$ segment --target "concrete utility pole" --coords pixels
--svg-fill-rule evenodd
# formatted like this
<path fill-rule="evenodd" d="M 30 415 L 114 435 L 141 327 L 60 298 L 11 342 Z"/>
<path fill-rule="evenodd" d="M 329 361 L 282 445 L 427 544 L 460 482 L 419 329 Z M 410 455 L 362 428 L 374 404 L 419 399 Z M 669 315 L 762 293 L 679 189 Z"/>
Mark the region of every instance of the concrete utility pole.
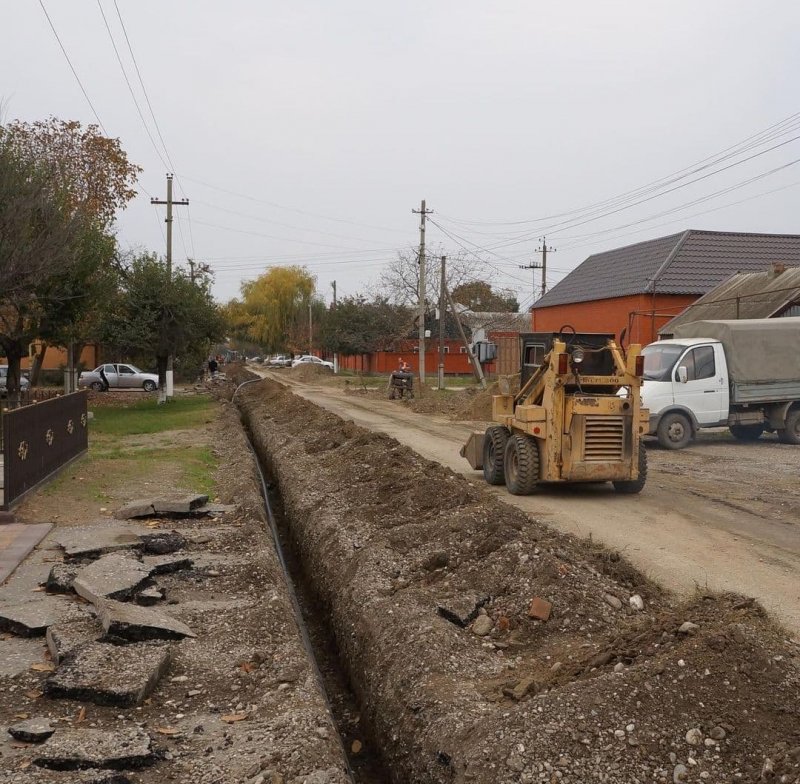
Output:
<path fill-rule="evenodd" d="M 312 353 L 313 339 L 313 319 L 312 302 L 310 299 L 309 304 L 309 345 L 308 354 L 311 355 Z"/>
<path fill-rule="evenodd" d="M 337 284 L 335 280 L 331 283 L 333 291 L 333 309 L 336 310 L 337 304 Z M 333 361 L 334 365 L 334 374 L 338 374 L 339 367 L 338 366 L 338 353 L 334 351 L 334 357 Z"/>
<path fill-rule="evenodd" d="M 547 264 L 547 252 L 556 252 L 555 248 L 547 246 L 545 237 L 539 239 L 543 244 L 533 252 L 542 254 L 542 260 L 541 264 L 534 262 L 528 265 L 520 265 L 519 269 L 528 269 L 533 270 L 533 297 L 536 301 L 536 270 L 542 269 L 541 280 L 541 292 L 540 297 L 546 293 L 547 289 L 547 280 L 546 276 Z"/>
<path fill-rule="evenodd" d="M 440 286 L 439 309 L 439 354 L 438 377 L 438 389 L 443 390 L 445 385 L 444 380 L 445 375 L 444 368 L 445 364 L 444 339 L 445 331 L 444 327 L 447 307 L 445 294 L 446 284 L 446 256 L 441 256 L 441 275 Z"/>
<path fill-rule="evenodd" d="M 167 249 L 166 258 L 168 277 L 171 282 L 172 275 L 172 239 L 173 205 L 184 206 L 189 206 L 189 199 L 174 201 L 172 196 L 173 174 L 167 174 L 167 198 L 165 202 L 151 197 L 151 204 L 156 205 L 167 205 L 167 215 L 165 221 L 167 225 L 166 234 Z M 170 354 L 167 361 L 166 382 L 166 390 L 161 390 L 161 396 L 165 395 L 166 399 L 171 399 L 174 395 L 174 375 L 173 370 L 174 356 Z"/>
<path fill-rule="evenodd" d="M 425 297 L 426 293 L 425 284 L 425 240 L 426 216 L 434 211 L 426 209 L 426 201 L 422 199 L 420 210 L 412 209 L 412 213 L 420 215 L 419 273 L 419 305 L 418 309 L 419 327 L 419 376 L 421 385 L 425 383 Z"/>
<path fill-rule="evenodd" d="M 188 263 L 190 267 L 190 279 L 193 284 L 196 280 L 200 275 L 211 273 L 211 268 L 208 264 L 196 262 L 193 259 L 189 258 Z M 195 272 L 195 267 L 197 267 L 197 272 Z"/>

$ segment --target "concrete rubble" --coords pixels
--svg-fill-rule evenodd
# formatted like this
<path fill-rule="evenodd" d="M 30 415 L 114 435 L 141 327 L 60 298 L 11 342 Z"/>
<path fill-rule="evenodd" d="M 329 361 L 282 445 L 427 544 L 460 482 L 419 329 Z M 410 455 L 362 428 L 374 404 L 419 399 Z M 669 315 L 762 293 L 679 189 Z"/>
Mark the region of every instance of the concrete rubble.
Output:
<path fill-rule="evenodd" d="M 97 558 L 103 555 L 120 551 L 140 548 L 142 544 L 137 531 L 115 527 L 98 526 L 72 529 L 60 533 L 56 540 L 63 549 L 66 560 L 86 559 Z"/>
<path fill-rule="evenodd" d="M 170 657 L 169 647 L 147 644 L 118 646 L 102 643 L 89 643 L 68 654 L 59 665 L 57 670 L 45 682 L 44 691 L 49 697 L 74 699 L 98 704 L 125 707 L 140 705 L 152 692 L 169 667 Z"/>
<path fill-rule="evenodd" d="M 49 720 L 44 718 L 31 718 L 17 723 L 8 728 L 8 732 L 13 738 L 22 742 L 31 743 L 40 743 L 52 736 L 55 730 L 51 725 Z"/>
<path fill-rule="evenodd" d="M 104 630 L 108 638 L 136 641 L 155 640 L 175 640 L 196 636 L 188 626 L 163 612 L 135 605 L 112 601 L 106 601 L 98 604 L 99 616 Z"/>
<path fill-rule="evenodd" d="M 16 603 L 0 605 L 0 630 L 9 631 L 19 636 L 43 636 L 49 626 L 61 621 L 79 618 L 85 613 L 75 604 L 67 600 L 48 596 L 44 597 Z"/>
<path fill-rule="evenodd" d="M 157 555 L 164 555 L 173 553 L 184 548 L 188 542 L 179 532 L 174 531 L 161 531 L 150 534 L 141 535 L 140 538 L 145 553 Z"/>
<path fill-rule="evenodd" d="M 96 603 L 104 599 L 128 599 L 150 578 L 150 570 L 142 562 L 124 554 L 111 554 L 104 556 L 84 567 L 77 573 L 73 586 L 76 593 L 91 602 Z"/>
<path fill-rule="evenodd" d="M 466 628 L 478 615 L 480 608 L 490 601 L 490 597 L 469 593 L 465 593 L 439 600 L 436 607 L 437 613 L 450 622 L 461 628 Z"/>
<path fill-rule="evenodd" d="M 53 565 L 51 569 L 44 587 L 48 593 L 72 593 L 74 579 L 81 566 L 74 564 L 58 563 Z"/>
<path fill-rule="evenodd" d="M 33 762 L 36 766 L 63 771 L 92 768 L 118 770 L 142 768 L 156 761 L 150 736 L 144 731 L 139 729 L 112 732 L 95 729 L 77 729 L 69 728 L 60 730 L 37 749 Z"/>
<path fill-rule="evenodd" d="M 153 504 L 156 514 L 170 514 L 187 515 L 194 512 L 207 503 L 209 499 L 207 495 L 199 494 L 191 494 L 179 497 L 166 497 L 154 499 Z"/>
<path fill-rule="evenodd" d="M 82 619 L 70 622 L 58 623 L 49 627 L 46 634 L 46 644 L 54 662 L 59 663 L 67 656 L 86 644 L 100 639 L 103 634 L 103 626 L 97 617 L 88 615 Z"/>

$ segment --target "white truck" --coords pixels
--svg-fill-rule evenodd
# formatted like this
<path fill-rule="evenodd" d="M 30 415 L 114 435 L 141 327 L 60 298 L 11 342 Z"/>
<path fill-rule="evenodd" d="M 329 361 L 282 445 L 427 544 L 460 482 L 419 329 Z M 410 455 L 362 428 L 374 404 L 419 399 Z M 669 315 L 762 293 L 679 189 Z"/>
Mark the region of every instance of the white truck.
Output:
<path fill-rule="evenodd" d="M 686 447 L 700 428 L 727 426 L 735 438 L 745 441 L 755 441 L 766 431 L 777 432 L 780 442 L 800 445 L 800 316 L 769 319 L 709 320 L 692 322 L 675 328 L 673 338 L 659 341 L 644 348 L 644 382 L 642 388 L 642 406 L 650 411 L 649 430 L 664 448 L 677 449 Z"/>

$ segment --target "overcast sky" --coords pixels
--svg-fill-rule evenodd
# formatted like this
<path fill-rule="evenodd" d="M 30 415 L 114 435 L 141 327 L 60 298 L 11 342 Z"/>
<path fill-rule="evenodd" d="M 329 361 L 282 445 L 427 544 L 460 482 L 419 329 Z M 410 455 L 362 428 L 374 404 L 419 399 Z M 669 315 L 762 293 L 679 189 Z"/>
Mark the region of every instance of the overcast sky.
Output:
<path fill-rule="evenodd" d="M 615 202 L 589 213 L 576 211 L 646 185 L 723 151 L 800 112 L 800 4 L 795 0 L 695 0 L 543 3 L 530 0 L 409 0 L 393 3 L 376 0 L 256 1 L 116 0 L 167 152 L 161 161 L 136 110 L 103 20 L 101 5 L 155 145 L 161 146 L 112 0 L 41 0 L 107 134 L 120 138 L 131 159 L 142 166 L 141 194 L 118 219 L 120 244 L 164 252 L 163 208 L 150 206 L 150 195 L 165 198 L 165 171 L 176 173 L 175 197 L 189 197 L 190 208 L 176 207 L 174 258 L 179 264 L 190 256 L 213 267 L 217 298 L 236 296 L 241 282 L 278 263 L 303 263 L 317 277 L 319 293 L 329 300 L 334 279 L 340 296 L 366 290 L 399 250 L 417 245 L 419 217 L 410 212 L 425 198 L 437 225 L 429 224 L 428 244 L 452 254 L 467 248 L 482 258 L 487 281 L 515 289 L 524 305 L 531 304 L 531 272 L 517 268 L 532 261 L 542 232 L 559 251 L 548 259 L 550 286 L 591 253 L 690 228 L 800 234 L 800 139 L 800 115 L 745 150 L 668 186 L 678 190 L 642 192 L 634 204 Z M 96 121 L 38 0 L 3 0 L 0 28 L 0 95 L 7 120 L 47 117 Z"/>

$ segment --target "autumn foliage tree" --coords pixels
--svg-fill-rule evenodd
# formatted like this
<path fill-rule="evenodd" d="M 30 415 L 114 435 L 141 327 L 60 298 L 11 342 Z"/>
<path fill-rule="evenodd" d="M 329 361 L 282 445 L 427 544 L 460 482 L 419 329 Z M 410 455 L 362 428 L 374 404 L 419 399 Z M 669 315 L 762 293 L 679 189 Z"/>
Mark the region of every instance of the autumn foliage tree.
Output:
<path fill-rule="evenodd" d="M 495 291 L 490 284 L 482 281 L 471 281 L 460 285 L 454 288 L 451 293 L 453 300 L 468 307 L 471 311 L 482 312 L 519 312 L 519 303 L 514 292 L 510 291 Z"/>
<path fill-rule="evenodd" d="M 0 345 L 8 358 L 11 390 L 19 376 L 19 362 L 31 340 L 43 336 L 63 346 L 84 339 L 97 309 L 96 287 L 104 285 L 116 255 L 116 244 L 110 229 L 115 213 L 135 195 L 134 185 L 140 168 L 130 163 L 118 140 L 104 137 L 97 126 L 82 127 L 79 123 L 52 118 L 31 123 L 13 122 L 0 127 L 0 162 L 3 166 L 0 202 L 2 237 L 0 248 Z M 40 365 L 49 341 L 44 340 L 38 361 Z"/>
<path fill-rule="evenodd" d="M 228 303 L 226 309 L 235 334 L 258 343 L 269 352 L 284 351 L 298 352 L 306 350 L 309 342 L 308 327 L 308 317 L 309 305 L 321 315 L 322 305 L 314 298 L 315 280 L 303 267 L 289 266 L 285 267 L 274 267 L 256 279 L 243 284 L 241 289 L 242 297 Z"/>

